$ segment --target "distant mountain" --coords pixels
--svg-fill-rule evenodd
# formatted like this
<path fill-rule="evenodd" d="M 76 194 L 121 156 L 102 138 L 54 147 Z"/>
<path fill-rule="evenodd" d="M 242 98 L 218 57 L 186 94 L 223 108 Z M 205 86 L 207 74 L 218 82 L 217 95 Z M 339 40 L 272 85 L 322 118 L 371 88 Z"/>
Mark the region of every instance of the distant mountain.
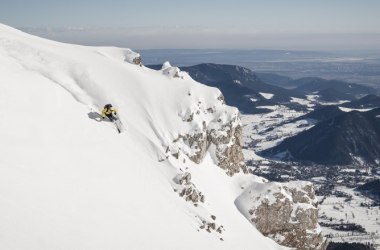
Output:
<path fill-rule="evenodd" d="M 294 84 L 292 84 L 293 79 L 289 77 L 273 73 L 264 73 L 256 72 L 256 74 L 260 79 L 266 83 L 284 88 L 289 89 L 294 88 L 299 86 L 294 86 Z"/>
<path fill-rule="evenodd" d="M 146 67 L 154 70 L 161 70 L 163 65 L 161 64 L 155 64 L 153 65 L 145 65 Z"/>
<path fill-rule="evenodd" d="M 263 81 L 269 84 L 277 86 L 288 89 L 293 89 L 298 91 L 304 94 L 310 94 L 314 93 L 320 95 L 320 100 L 325 101 L 350 100 L 354 100 L 359 96 L 368 95 L 366 94 L 376 93 L 376 90 L 370 87 L 338 80 L 327 80 L 322 78 L 316 77 L 305 77 L 297 79 L 293 79 L 289 77 L 280 75 L 273 73 L 256 73 L 257 76 Z"/>
<path fill-rule="evenodd" d="M 357 188 L 357 190 L 361 192 L 367 196 L 373 197 L 374 198 L 378 200 L 380 200 L 380 179 L 378 179 L 369 182 Z"/>
<path fill-rule="evenodd" d="M 331 88 L 324 89 L 315 93 L 319 96 L 318 100 L 320 101 L 329 102 L 335 102 L 351 100 L 355 98 L 352 94 L 350 94 L 340 91 L 335 88 L 331 87 Z"/>
<path fill-rule="evenodd" d="M 357 97 L 361 97 L 365 95 L 371 94 L 376 92 L 376 90 L 370 87 L 352 83 L 350 83 L 338 80 L 328 80 L 320 78 L 312 77 L 305 78 L 301 78 L 293 81 L 292 82 L 295 86 L 299 86 L 295 90 L 305 94 L 316 93 L 316 94 L 320 93 L 325 94 L 323 91 L 330 89 L 327 93 L 328 94 L 326 98 L 331 98 L 334 94 L 331 89 L 335 90 L 335 94 L 345 95 L 339 98 L 345 98 L 349 100 L 353 100 L 357 98 Z"/>
<path fill-rule="evenodd" d="M 303 132 L 295 136 L 286 139 L 278 145 L 260 153 L 264 156 L 273 157 L 280 154 L 284 157 L 294 158 L 295 160 L 309 161 L 321 164 L 332 165 L 343 165 L 364 162 L 374 164 L 380 159 L 380 109 L 376 109 L 366 112 L 362 112 L 354 111 L 342 114 L 321 122 L 310 129 Z"/>
<path fill-rule="evenodd" d="M 338 106 L 334 105 L 330 105 L 326 106 L 322 106 L 307 114 L 299 117 L 293 121 L 302 120 L 304 120 L 311 119 L 316 121 L 319 122 L 331 119 L 335 117 L 345 113 L 345 112 L 341 110 Z"/>
<path fill-rule="evenodd" d="M 305 95 L 310 94 L 316 94 L 319 96 L 318 100 L 328 102 L 336 102 L 344 100 L 354 100 L 361 97 L 372 93 L 376 93 L 376 90 L 370 87 L 338 80 L 328 80 L 317 77 L 308 77 L 296 79 L 293 79 L 289 77 L 280 75 L 273 73 L 255 73 L 259 79 L 266 83 L 287 89 L 297 90 L 295 92 L 301 93 Z M 380 107 L 380 105 L 376 105 L 376 107 Z"/>
<path fill-rule="evenodd" d="M 268 84 L 263 81 L 252 70 L 240 66 L 232 65 L 227 65 L 206 63 L 188 67 L 181 67 L 182 70 L 186 71 L 196 80 L 200 82 L 208 84 L 211 83 L 225 82 L 227 81 L 237 83 L 235 82 L 239 82 L 242 86 L 247 87 L 255 91 L 262 93 L 268 93 L 273 94 L 272 100 L 276 102 L 286 102 L 290 101 L 291 97 L 305 97 L 300 94 L 292 90 L 288 90 L 280 87 Z"/>
<path fill-rule="evenodd" d="M 380 97 L 376 95 L 370 94 L 372 95 L 368 95 L 358 100 L 355 100 L 341 105 L 341 106 L 349 108 L 359 109 L 368 108 L 379 108 L 380 106 Z"/>

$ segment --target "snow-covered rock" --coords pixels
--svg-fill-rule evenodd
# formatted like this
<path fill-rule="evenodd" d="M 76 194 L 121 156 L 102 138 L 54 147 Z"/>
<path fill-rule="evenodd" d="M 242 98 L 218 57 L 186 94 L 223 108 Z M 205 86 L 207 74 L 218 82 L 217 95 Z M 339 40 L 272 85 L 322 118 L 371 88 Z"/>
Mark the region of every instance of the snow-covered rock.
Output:
<path fill-rule="evenodd" d="M 177 158 L 180 151 L 185 154 L 193 161 L 199 164 L 208 152 L 212 149 L 212 154 L 218 166 L 226 170 L 227 174 L 232 175 L 241 171 L 248 173 L 244 161 L 244 157 L 242 153 L 242 130 L 238 110 L 234 110 L 228 114 L 227 112 L 218 110 L 215 106 L 208 108 L 198 101 L 198 105 L 194 108 L 186 111 L 183 117 L 183 122 L 195 122 L 203 125 L 188 133 L 181 134 L 174 140 L 172 145 L 168 149 L 168 151 L 173 152 Z M 218 101 L 223 105 L 224 103 L 224 99 L 219 96 Z"/>
<path fill-rule="evenodd" d="M 140 54 L 133 51 L 129 49 L 125 49 L 124 52 L 124 61 L 138 65 L 142 66 L 142 60 Z"/>
<path fill-rule="evenodd" d="M 320 227 L 318 223 L 318 202 L 315 196 L 312 183 L 300 181 L 287 183 L 255 183 L 245 190 L 243 194 L 237 199 L 236 203 L 241 212 L 256 226 L 259 231 L 275 240 L 280 244 L 298 249 L 325 249 L 327 246 L 326 239 L 322 236 Z"/>
<path fill-rule="evenodd" d="M 169 77 L 176 78 L 184 78 L 183 74 L 178 67 L 175 67 L 171 66 L 170 62 L 166 61 L 163 65 L 161 70 L 163 74 Z"/>

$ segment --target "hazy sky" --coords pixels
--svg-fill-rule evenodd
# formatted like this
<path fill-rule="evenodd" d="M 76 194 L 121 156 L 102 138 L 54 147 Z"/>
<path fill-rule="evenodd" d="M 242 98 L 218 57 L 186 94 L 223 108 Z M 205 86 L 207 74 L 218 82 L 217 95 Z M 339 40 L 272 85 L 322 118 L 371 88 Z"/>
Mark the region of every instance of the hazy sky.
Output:
<path fill-rule="evenodd" d="M 0 22 L 42 36 L 61 41 L 94 45 L 113 45 L 130 47 L 136 49 L 161 48 L 257 48 L 292 49 L 380 49 L 380 0 L 228 0 L 179 0 L 175 1 L 167 0 L 123 0 L 23 0 L 0 0 Z"/>

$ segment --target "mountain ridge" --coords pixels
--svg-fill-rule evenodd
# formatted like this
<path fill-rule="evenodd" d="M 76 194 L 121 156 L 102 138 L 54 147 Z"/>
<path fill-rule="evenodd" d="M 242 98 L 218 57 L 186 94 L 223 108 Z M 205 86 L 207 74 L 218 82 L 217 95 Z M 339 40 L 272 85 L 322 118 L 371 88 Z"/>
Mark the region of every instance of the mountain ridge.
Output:
<path fill-rule="evenodd" d="M 380 158 L 380 145 L 378 142 L 380 138 L 380 109 L 375 109 L 370 111 L 364 112 L 353 111 L 344 113 L 338 115 L 334 115 L 329 119 L 322 120 L 313 127 L 294 136 L 286 139 L 278 145 L 261 153 L 264 155 L 275 155 L 281 152 L 287 152 L 288 156 L 295 159 L 314 162 L 319 164 L 336 165 L 344 165 L 356 163 L 361 165 L 367 163 L 376 164 Z"/>
<path fill-rule="evenodd" d="M 266 237 L 254 226 L 235 202 L 239 197 L 240 205 L 249 202 L 242 193 L 260 182 L 263 193 L 275 185 L 262 178 L 247 173 L 242 152 L 241 123 L 238 110 L 225 104 L 223 96 L 219 90 L 196 82 L 186 73 L 168 63 L 159 71 L 149 69 L 141 63 L 141 55 L 129 49 L 110 47 L 89 47 L 59 43 L 29 35 L 0 24 L 0 103 L 0 110 L 7 120 L 0 124 L 0 149 L 3 153 L 0 168 L 0 188 L 2 196 L 0 203 L 0 219 L 2 223 L 0 244 L 8 249 L 122 249 L 243 249 L 257 247 L 261 249 L 288 249 L 281 242 L 291 247 L 306 241 L 286 242 Z M 292 201 L 297 192 L 312 196 L 314 192 L 300 191 L 310 183 L 289 183 L 292 188 L 287 194 L 290 212 L 296 209 L 298 215 L 318 211 L 311 197 L 304 200 L 305 206 L 301 209 Z M 112 103 L 127 130 L 119 135 L 112 123 L 99 118 L 99 113 L 105 103 Z M 314 218 L 309 229 L 322 250 L 325 242 L 317 222 Z M 298 240 L 303 238 L 302 226 L 293 230 Z M 277 190 L 272 190 L 271 200 L 278 196 Z M 260 195 L 258 190 L 251 189 L 255 194 Z M 286 184 L 280 184 L 285 191 Z M 282 232 L 275 227 L 274 232 Z"/>
<path fill-rule="evenodd" d="M 270 249 L 283 249 L 277 243 L 259 233 L 240 213 L 229 199 L 218 199 L 218 190 L 222 185 L 232 198 L 239 196 L 239 182 L 263 181 L 261 179 L 246 175 L 239 169 L 241 161 L 238 140 L 234 133 L 239 125 L 238 110 L 224 104 L 219 90 L 199 84 L 173 66 L 157 72 L 136 64 L 140 55 L 128 49 L 108 47 L 89 47 L 58 43 L 29 35 L 0 24 L 0 73 L 1 111 L 8 120 L 0 124 L 2 159 L 0 181 L 2 196 L 0 211 L 2 224 L 0 245 L 9 249 L 55 249 L 59 248 L 72 249 L 190 249 L 206 247 L 213 249 L 231 249 L 238 240 L 244 247 L 256 245 Z M 118 114 L 127 130 L 119 135 L 112 124 L 95 116 L 107 102 L 118 108 Z M 176 182 L 178 175 L 182 175 L 186 171 L 191 172 L 192 179 L 188 184 Z M 201 228 L 203 221 L 217 225 L 210 233 Z M 208 146 L 210 151 L 203 152 L 199 147 Z M 235 165 L 237 169 L 227 168 L 222 164 Z M 181 196 L 183 190 L 189 191 L 191 186 L 191 193 Z M 216 231 L 222 224 L 227 231 Z M 193 160 L 199 157 L 201 161 L 198 165 Z M 228 177 L 227 172 L 235 173 L 234 177 Z M 215 222 L 210 215 L 218 216 Z M 216 188 L 214 183 L 224 183 Z M 203 195 L 206 203 L 199 200 Z M 214 184 L 208 185 L 211 178 Z"/>

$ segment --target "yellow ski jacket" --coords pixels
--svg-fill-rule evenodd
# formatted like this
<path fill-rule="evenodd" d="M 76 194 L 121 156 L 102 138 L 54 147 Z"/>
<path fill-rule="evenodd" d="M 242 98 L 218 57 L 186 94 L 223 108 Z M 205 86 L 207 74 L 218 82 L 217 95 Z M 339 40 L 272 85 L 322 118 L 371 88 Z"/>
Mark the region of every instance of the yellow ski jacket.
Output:
<path fill-rule="evenodd" d="M 110 115 L 117 112 L 118 111 L 114 108 L 112 107 L 108 109 L 106 108 L 105 107 L 102 111 L 101 117 L 102 116 L 104 119 L 106 115 Z"/>

